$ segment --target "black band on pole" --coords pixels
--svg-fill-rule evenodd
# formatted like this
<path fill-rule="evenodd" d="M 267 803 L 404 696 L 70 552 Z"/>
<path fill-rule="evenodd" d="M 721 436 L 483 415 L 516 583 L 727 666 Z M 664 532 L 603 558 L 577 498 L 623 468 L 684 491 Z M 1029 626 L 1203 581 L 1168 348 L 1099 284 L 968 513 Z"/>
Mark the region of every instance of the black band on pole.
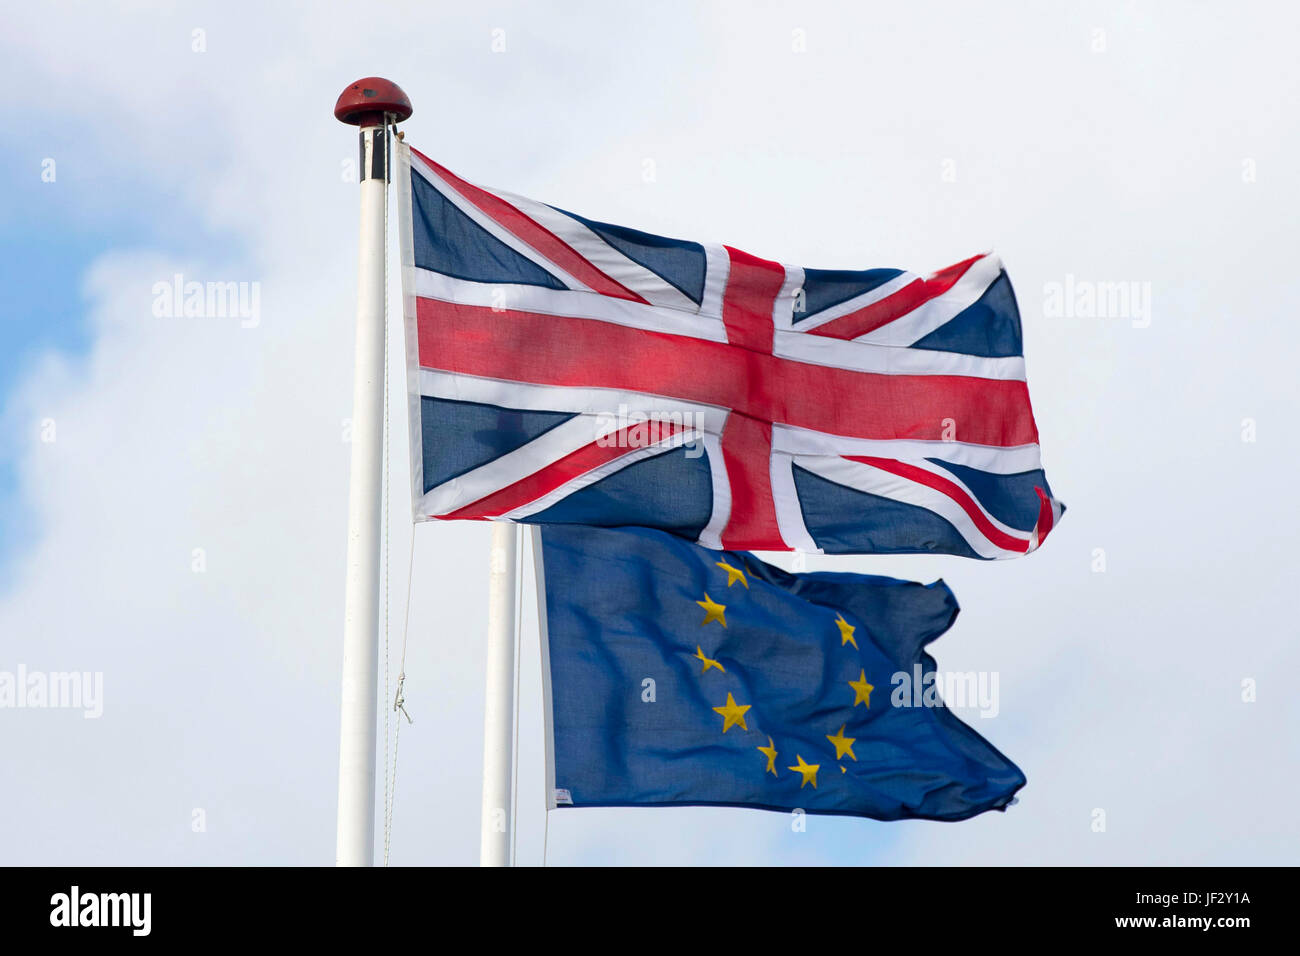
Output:
<path fill-rule="evenodd" d="M 363 183 L 368 180 L 376 179 L 389 182 L 388 145 L 388 128 L 384 123 L 376 126 L 364 127 L 359 131 L 360 179 Z"/>

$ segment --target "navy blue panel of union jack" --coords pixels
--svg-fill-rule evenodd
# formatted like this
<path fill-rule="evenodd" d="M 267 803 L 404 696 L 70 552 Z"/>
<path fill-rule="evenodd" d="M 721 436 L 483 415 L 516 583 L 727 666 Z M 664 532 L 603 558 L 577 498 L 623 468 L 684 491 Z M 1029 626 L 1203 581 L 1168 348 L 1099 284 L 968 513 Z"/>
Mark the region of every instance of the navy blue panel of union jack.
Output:
<path fill-rule="evenodd" d="M 947 553 L 986 559 L 1019 556 L 1037 548 L 1064 512 L 1045 479 L 1026 381 L 1017 302 L 998 257 L 980 255 L 926 277 L 895 269 L 829 270 L 782 265 L 727 246 L 670 239 L 591 220 L 542 203 L 470 184 L 412 148 L 401 146 L 398 175 L 416 516 L 421 519 L 494 519 L 533 523 L 657 527 L 712 548 L 840 553 Z"/>

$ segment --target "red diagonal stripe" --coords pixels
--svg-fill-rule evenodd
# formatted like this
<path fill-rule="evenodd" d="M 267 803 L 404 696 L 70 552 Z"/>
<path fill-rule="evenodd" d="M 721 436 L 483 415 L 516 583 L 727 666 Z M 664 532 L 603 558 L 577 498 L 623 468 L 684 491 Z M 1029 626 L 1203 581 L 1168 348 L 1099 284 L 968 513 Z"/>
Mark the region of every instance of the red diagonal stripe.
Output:
<path fill-rule="evenodd" d="M 426 368 L 544 385 L 615 388 L 729 408 L 760 421 L 788 424 L 836 435 L 872 439 L 942 440 L 945 419 L 953 419 L 963 442 L 1003 447 L 1038 443 L 1026 382 L 947 375 L 884 375 L 815 365 L 755 352 L 729 344 L 621 326 L 601 321 L 420 299 L 416 300 L 420 365 Z"/>
<path fill-rule="evenodd" d="M 487 496 L 440 517 L 446 519 L 483 518 L 499 517 L 540 498 L 570 481 L 599 467 L 608 462 L 629 454 L 644 446 L 631 444 L 628 437 L 635 429 L 644 429 L 646 425 L 631 425 L 606 437 L 600 442 L 592 442 L 547 465 L 538 471 Z M 654 422 L 657 427 L 659 440 L 662 441 L 683 430 L 683 426 L 666 421 Z"/>
<path fill-rule="evenodd" d="M 902 316 L 951 289 L 981 256 L 976 256 L 935 273 L 927 279 L 917 279 L 895 293 L 868 306 L 807 330 L 811 334 L 850 340 L 866 334 Z"/>
<path fill-rule="evenodd" d="M 971 519 L 982 534 L 998 547 L 1011 551 L 1027 552 L 1029 542 L 1009 535 L 994 525 L 975 501 L 956 483 L 917 466 L 896 460 L 864 456 L 845 456 L 847 460 L 866 464 L 929 487 L 946 495 L 955 501 Z"/>
<path fill-rule="evenodd" d="M 597 268 L 562 239 L 505 200 L 456 176 L 448 170 L 417 151 L 411 150 L 468 200 L 498 224 L 594 291 L 604 295 L 645 303 L 646 300 Z"/>

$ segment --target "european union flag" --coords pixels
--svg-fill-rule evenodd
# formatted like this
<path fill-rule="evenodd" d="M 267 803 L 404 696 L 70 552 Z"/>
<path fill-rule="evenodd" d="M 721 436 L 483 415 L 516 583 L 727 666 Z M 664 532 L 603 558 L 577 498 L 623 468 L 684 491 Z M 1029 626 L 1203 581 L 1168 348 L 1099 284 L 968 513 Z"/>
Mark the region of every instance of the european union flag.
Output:
<path fill-rule="evenodd" d="M 856 573 L 785 573 L 744 552 L 710 551 L 661 531 L 548 526 L 543 529 L 544 635 L 550 678 L 547 694 L 552 806 L 722 805 L 897 819 L 960 820 L 1007 805 L 1026 779 L 1016 766 L 943 706 L 933 706 L 934 694 L 893 693 L 894 686 L 936 670 L 924 646 L 949 629 L 959 610 L 953 594 L 942 581 L 927 585 Z"/>

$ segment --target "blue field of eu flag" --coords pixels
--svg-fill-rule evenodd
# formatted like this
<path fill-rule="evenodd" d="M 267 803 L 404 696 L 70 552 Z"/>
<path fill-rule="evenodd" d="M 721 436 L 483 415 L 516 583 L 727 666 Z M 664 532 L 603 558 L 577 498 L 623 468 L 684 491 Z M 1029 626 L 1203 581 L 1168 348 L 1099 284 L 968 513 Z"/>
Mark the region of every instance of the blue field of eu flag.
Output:
<path fill-rule="evenodd" d="M 543 638 L 549 666 L 548 706 L 552 806 L 722 805 L 862 816 L 883 820 L 914 818 L 954 821 L 1006 806 L 1026 779 L 1016 766 L 943 706 L 919 706 L 919 695 L 893 693 L 896 674 L 933 673 L 936 664 L 923 648 L 950 627 L 959 610 L 953 594 L 942 581 L 928 585 L 857 573 L 786 573 L 743 552 L 711 551 L 656 530 L 548 526 L 542 530 Z"/>

